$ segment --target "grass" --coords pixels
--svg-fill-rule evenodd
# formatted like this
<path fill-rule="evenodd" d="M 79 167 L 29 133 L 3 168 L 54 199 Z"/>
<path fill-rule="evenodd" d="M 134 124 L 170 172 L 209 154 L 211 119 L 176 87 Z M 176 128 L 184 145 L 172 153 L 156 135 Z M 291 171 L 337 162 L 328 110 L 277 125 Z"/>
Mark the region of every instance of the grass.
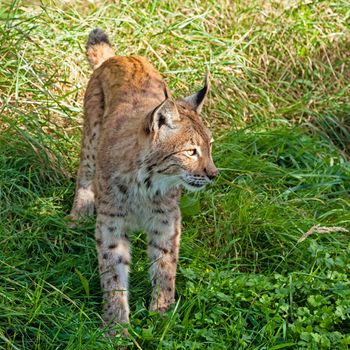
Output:
<path fill-rule="evenodd" d="M 299 244 L 298 239 L 314 225 L 350 229 L 350 164 L 350 106 L 349 1 L 261 1 L 170 1 L 165 2 L 42 1 L 4 1 L 0 8 L 0 221 L 0 348 L 8 349 L 113 349 L 124 344 L 133 349 L 345 349 L 350 346 L 350 252 L 349 233 L 339 231 L 326 234 L 315 233 Z M 204 192 L 185 195 L 182 202 L 184 225 L 177 281 L 177 303 L 163 318 L 148 311 L 150 293 L 144 234 L 136 233 L 133 239 L 133 260 L 131 280 L 131 321 L 128 339 L 104 337 L 99 328 L 101 299 L 93 234 L 93 221 L 77 229 L 69 229 L 64 218 L 71 208 L 79 152 L 83 92 L 91 72 L 83 55 L 87 33 L 96 26 L 106 29 L 120 54 L 145 54 L 162 73 L 176 97 L 187 94 L 198 88 L 206 69 L 211 73 L 212 89 L 203 117 L 215 134 L 214 158 L 221 171 L 219 180 Z"/>

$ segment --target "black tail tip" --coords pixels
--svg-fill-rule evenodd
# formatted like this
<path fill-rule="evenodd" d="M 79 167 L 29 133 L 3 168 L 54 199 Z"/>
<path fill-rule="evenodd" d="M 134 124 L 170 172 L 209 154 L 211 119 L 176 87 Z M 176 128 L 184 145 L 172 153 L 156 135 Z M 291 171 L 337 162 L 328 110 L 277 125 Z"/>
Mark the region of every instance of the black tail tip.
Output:
<path fill-rule="evenodd" d="M 103 42 L 109 45 L 110 45 L 110 43 L 107 35 L 102 29 L 98 28 L 96 28 L 90 32 L 86 46 L 88 47 L 94 45 L 98 44 Z"/>

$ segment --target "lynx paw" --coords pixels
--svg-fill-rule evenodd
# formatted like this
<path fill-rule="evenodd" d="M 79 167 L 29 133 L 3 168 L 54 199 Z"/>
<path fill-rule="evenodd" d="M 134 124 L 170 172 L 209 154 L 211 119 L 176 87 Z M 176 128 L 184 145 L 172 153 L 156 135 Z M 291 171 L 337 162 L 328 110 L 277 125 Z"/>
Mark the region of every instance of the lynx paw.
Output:
<path fill-rule="evenodd" d="M 157 312 L 162 315 L 169 310 L 170 306 L 172 305 L 174 301 L 167 303 L 161 303 L 158 301 L 156 301 L 151 303 L 150 310 L 153 311 Z"/>
<path fill-rule="evenodd" d="M 104 334 L 108 337 L 114 337 L 118 334 L 119 334 L 123 337 L 128 337 L 129 335 L 128 328 L 120 323 L 116 322 L 113 322 L 109 323 L 103 322 L 101 326 L 99 327 L 106 333 Z"/>

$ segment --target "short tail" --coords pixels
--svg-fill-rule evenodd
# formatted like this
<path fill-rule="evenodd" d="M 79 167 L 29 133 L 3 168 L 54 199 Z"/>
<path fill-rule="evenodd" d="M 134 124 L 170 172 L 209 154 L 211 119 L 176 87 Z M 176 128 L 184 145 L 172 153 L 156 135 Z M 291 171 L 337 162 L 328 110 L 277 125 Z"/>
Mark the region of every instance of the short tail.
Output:
<path fill-rule="evenodd" d="M 114 52 L 109 41 L 107 34 L 102 30 L 96 27 L 89 35 L 88 40 L 86 44 L 86 52 L 87 58 L 91 66 L 94 70 L 98 68 L 101 64 L 109 58 L 114 56 Z"/>

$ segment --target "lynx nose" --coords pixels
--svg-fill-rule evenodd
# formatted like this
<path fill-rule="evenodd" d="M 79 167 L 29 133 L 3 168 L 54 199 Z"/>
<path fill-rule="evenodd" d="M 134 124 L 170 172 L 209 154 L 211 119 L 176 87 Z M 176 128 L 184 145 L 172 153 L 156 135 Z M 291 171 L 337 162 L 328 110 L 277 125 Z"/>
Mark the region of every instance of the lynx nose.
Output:
<path fill-rule="evenodd" d="M 205 172 L 207 177 L 211 180 L 213 180 L 219 173 L 218 169 L 213 165 L 212 166 L 204 169 Z"/>

